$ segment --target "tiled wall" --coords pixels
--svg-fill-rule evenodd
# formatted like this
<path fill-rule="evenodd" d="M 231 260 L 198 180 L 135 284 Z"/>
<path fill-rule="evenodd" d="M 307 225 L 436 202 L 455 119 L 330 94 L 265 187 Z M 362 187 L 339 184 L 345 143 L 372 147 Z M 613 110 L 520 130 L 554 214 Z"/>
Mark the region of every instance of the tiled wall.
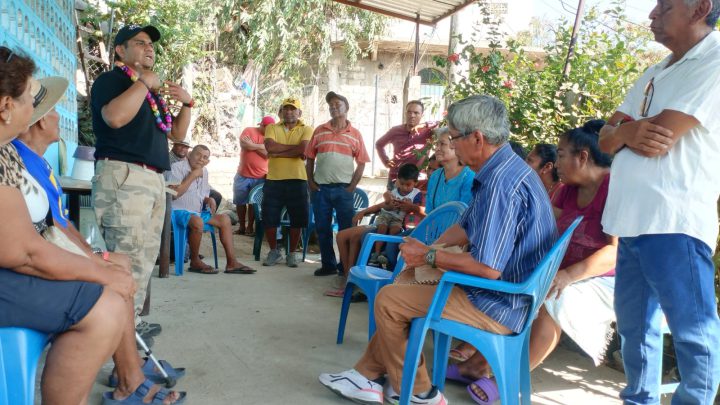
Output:
<path fill-rule="evenodd" d="M 67 78 L 70 82 L 66 95 L 56 108 L 61 117 L 60 124 L 61 136 L 67 144 L 69 161 L 77 144 L 77 112 L 75 76 L 76 72 L 75 40 L 76 34 L 74 19 L 74 0 L 0 0 L 0 44 L 32 57 L 38 67 L 35 77 L 60 76 Z M 57 147 L 49 149 L 46 157 L 57 169 Z"/>

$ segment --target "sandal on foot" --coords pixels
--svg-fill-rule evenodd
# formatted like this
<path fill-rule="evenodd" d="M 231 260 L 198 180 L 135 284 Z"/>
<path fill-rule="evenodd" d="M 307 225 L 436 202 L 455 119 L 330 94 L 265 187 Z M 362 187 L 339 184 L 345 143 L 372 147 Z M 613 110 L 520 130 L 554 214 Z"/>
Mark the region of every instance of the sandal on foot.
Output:
<path fill-rule="evenodd" d="M 483 377 L 468 385 L 467 390 L 471 397 L 477 404 L 484 405 L 491 405 L 500 398 L 499 392 L 498 388 L 496 384 L 491 378 Z M 486 399 L 484 400 L 474 392 L 473 385 L 485 393 Z"/>
<path fill-rule="evenodd" d="M 102 405 L 148 405 L 148 403 L 144 402 L 146 397 L 155 384 L 147 378 L 133 393 L 123 400 L 113 399 L 113 392 L 105 392 L 103 395 Z M 149 405 L 163 405 L 163 401 L 171 392 L 169 389 L 161 388 L 153 397 Z M 178 392 L 179 397 L 176 401 L 171 404 L 175 405 L 182 404 L 185 400 L 187 395 L 186 392 Z"/>
<path fill-rule="evenodd" d="M 446 379 L 449 380 L 459 382 L 466 384 L 470 384 L 473 383 L 473 380 L 462 375 L 460 372 L 458 364 L 452 364 L 447 367 L 446 374 Z"/>
<path fill-rule="evenodd" d="M 252 274 L 256 272 L 256 270 L 251 268 L 251 267 L 244 265 L 243 266 L 235 268 L 225 270 L 224 273 L 229 274 Z"/>
<path fill-rule="evenodd" d="M 145 357 L 145 362 L 142 367 L 142 371 L 147 379 L 157 384 L 164 384 L 165 380 L 160 371 L 149 358 Z M 177 380 L 181 378 L 185 375 L 185 368 L 173 368 L 171 364 L 164 360 L 159 360 L 159 362 L 169 377 L 171 377 Z M 110 374 L 108 378 L 108 387 L 115 388 L 118 384 L 118 378 L 116 375 Z"/>
<path fill-rule="evenodd" d="M 202 274 L 215 274 L 219 273 L 219 271 L 210 266 L 206 266 L 206 267 L 197 268 L 191 267 L 188 268 L 188 272 L 190 272 Z"/>
<path fill-rule="evenodd" d="M 246 234 L 246 230 L 241 228 L 236 230 L 232 233 L 235 235 L 244 235 Z"/>

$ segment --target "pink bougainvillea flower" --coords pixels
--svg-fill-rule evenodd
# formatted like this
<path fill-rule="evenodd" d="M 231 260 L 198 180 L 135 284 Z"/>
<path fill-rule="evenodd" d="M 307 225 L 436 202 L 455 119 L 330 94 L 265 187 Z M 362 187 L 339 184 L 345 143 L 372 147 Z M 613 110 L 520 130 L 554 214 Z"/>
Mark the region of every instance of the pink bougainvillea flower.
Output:
<path fill-rule="evenodd" d="M 486 73 L 490 70 L 490 66 L 489 66 L 486 65 L 481 67 L 481 71 L 484 73 Z"/>
<path fill-rule="evenodd" d="M 502 85 L 504 87 L 508 89 L 512 89 L 514 86 L 514 82 L 511 80 L 505 80 Z"/>
<path fill-rule="evenodd" d="M 447 60 L 451 62 L 456 63 L 458 62 L 460 57 L 459 54 L 455 53 L 453 53 L 447 57 Z"/>

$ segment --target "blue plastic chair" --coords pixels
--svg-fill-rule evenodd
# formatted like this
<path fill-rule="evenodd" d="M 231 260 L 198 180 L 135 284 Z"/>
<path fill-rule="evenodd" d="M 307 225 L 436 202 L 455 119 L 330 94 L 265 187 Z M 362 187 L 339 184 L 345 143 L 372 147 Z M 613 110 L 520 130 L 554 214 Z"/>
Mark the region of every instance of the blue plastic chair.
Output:
<path fill-rule="evenodd" d="M 366 192 L 362 189 L 356 188 L 353 194 L 353 205 L 355 213 L 369 207 L 369 198 Z M 305 261 L 309 239 L 315 229 L 314 213 L 311 205 L 310 208 L 308 226 L 302 233 L 303 253 L 302 260 Z M 338 225 L 335 212 L 333 212 L 334 221 L 333 222 L 333 229 L 336 233 L 338 230 Z"/>
<path fill-rule="evenodd" d="M 177 211 L 173 210 L 171 217 L 171 222 L 173 230 L 174 242 L 175 266 L 175 275 L 179 276 L 183 275 L 185 251 L 185 247 L 187 243 L 187 225 L 181 222 L 182 217 L 180 215 L 176 215 Z M 203 228 L 203 232 L 209 232 L 211 236 L 214 257 L 215 269 L 218 269 L 218 261 L 216 241 L 215 230 L 213 226 L 209 224 L 205 224 Z"/>
<path fill-rule="evenodd" d="M 34 405 L 36 372 L 39 359 L 50 339 L 49 335 L 30 329 L 11 327 L 6 328 L 0 328 L 0 405 Z"/>
<path fill-rule="evenodd" d="M 430 328 L 434 333 L 434 357 L 432 379 L 435 386 L 442 391 L 444 387 L 448 358 L 452 336 L 471 344 L 483 353 L 494 373 L 503 404 L 513 405 L 519 403 L 531 405 L 531 385 L 529 363 L 529 342 L 531 325 L 544 301 L 566 251 L 573 232 L 583 218 L 579 216 L 564 233 L 528 278 L 522 284 L 488 279 L 454 272 L 446 272 L 441 279 L 426 317 L 416 318 L 412 321 L 405 358 L 399 404 L 408 405 L 412 391 L 425 337 Z M 448 298 L 455 285 L 463 285 L 514 294 L 521 294 L 531 297 L 532 302 L 525 324 L 520 333 L 508 335 L 499 335 L 484 331 L 462 323 L 442 318 L 442 313 Z"/>
<path fill-rule="evenodd" d="M 248 200 L 250 205 L 252 204 L 254 213 L 255 229 L 255 234 L 253 248 L 253 253 L 255 261 L 259 261 L 264 234 L 264 226 L 262 222 L 262 211 L 261 207 L 263 196 L 263 184 L 259 184 L 251 189 Z"/>
<path fill-rule="evenodd" d="M 392 283 L 404 266 L 404 260 L 399 256 L 393 273 L 367 264 L 374 245 L 378 241 L 394 243 L 402 243 L 403 239 L 399 236 L 370 233 L 366 236 L 359 255 L 357 265 L 351 268 L 345 290 L 342 303 L 337 336 L 337 344 L 342 344 L 344 336 L 346 322 L 354 286 L 360 288 L 368 298 L 369 319 L 368 334 L 370 340 L 375 331 L 374 306 L 375 297 L 381 288 Z M 449 228 L 458 221 L 467 208 L 465 203 L 455 201 L 447 203 L 435 209 L 426 217 L 421 222 L 412 232 L 410 236 L 426 244 L 431 244 Z"/>

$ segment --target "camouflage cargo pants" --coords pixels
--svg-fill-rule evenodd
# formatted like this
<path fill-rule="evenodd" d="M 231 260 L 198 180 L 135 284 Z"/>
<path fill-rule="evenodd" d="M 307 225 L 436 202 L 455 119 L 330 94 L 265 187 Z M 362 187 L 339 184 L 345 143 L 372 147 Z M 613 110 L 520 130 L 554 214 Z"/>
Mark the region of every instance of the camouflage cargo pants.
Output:
<path fill-rule="evenodd" d="M 92 181 L 92 194 L 96 219 L 109 251 L 127 254 L 131 260 L 133 276 L 137 286 L 134 302 L 137 325 L 146 296 L 147 286 L 159 252 L 161 233 L 164 219 L 166 203 L 164 179 L 162 175 L 139 165 L 109 160 L 99 160 L 96 166 L 96 173 Z"/>

